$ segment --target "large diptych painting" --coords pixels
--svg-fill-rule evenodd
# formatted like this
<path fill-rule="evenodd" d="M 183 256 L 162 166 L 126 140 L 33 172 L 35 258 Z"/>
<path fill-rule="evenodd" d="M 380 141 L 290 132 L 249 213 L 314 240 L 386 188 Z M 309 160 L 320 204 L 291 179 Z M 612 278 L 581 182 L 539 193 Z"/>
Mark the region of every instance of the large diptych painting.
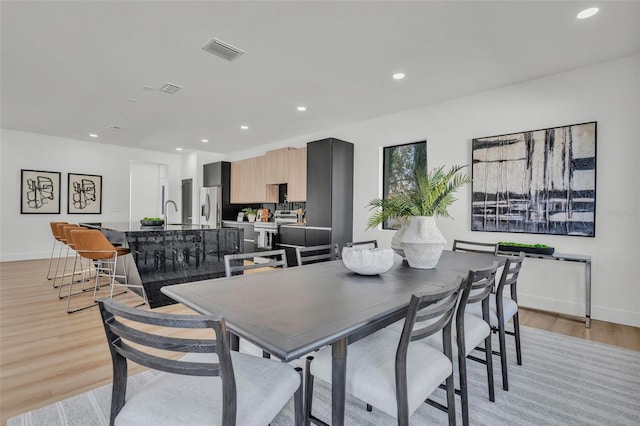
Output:
<path fill-rule="evenodd" d="M 597 122 L 580 124 L 473 139 L 472 144 L 473 179 L 472 188 L 472 231 L 486 231 L 582 236 L 595 237 L 596 158 Z"/>

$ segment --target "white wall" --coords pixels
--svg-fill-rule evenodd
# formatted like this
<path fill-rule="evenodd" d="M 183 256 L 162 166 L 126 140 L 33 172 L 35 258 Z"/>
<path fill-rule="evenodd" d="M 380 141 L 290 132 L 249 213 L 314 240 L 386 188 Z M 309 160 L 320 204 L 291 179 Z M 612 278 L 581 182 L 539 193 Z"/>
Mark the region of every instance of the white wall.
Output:
<path fill-rule="evenodd" d="M 560 252 L 592 255 L 592 318 L 640 326 L 640 217 L 639 176 L 640 56 L 635 56 L 395 114 L 364 122 L 284 141 L 262 148 L 267 150 L 282 146 L 299 146 L 307 142 L 327 137 L 335 137 L 355 143 L 354 240 L 378 239 L 383 247 L 388 247 L 394 231 L 365 229 L 370 213 L 366 206 L 371 199 L 379 196 L 381 178 L 378 167 L 381 147 L 427 139 L 429 168 L 439 165 L 470 164 L 472 138 L 593 121 L 598 121 L 597 152 L 596 238 L 523 234 L 470 232 L 470 186 L 459 192 L 457 201 L 450 210 L 454 219 L 438 219 L 439 227 L 450 243 L 456 238 L 492 242 L 503 240 L 548 244 Z M 580 264 L 527 259 L 519 285 L 521 305 L 584 316 L 584 267 Z"/>
<path fill-rule="evenodd" d="M 0 261 L 44 258 L 50 255 L 52 240 L 49 221 L 64 221 L 75 223 L 82 221 L 93 222 L 129 221 L 129 178 L 131 161 L 167 164 L 169 171 L 169 193 L 171 197 L 180 197 L 181 155 L 169 154 L 112 146 L 96 143 L 1 129 L 0 134 Z M 29 169 L 61 172 L 61 214 L 20 214 L 20 169 Z M 102 215 L 68 215 L 66 206 L 67 198 L 67 176 L 69 172 L 101 175 L 103 191 Z"/>
<path fill-rule="evenodd" d="M 640 217 L 639 174 L 640 56 L 623 59 L 556 75 L 339 128 L 274 143 L 255 150 L 226 156 L 227 161 L 259 155 L 271 149 L 287 146 L 299 147 L 310 141 L 328 137 L 335 137 L 355 143 L 354 240 L 375 238 L 388 248 L 393 231 L 365 230 L 370 211 L 366 207 L 369 200 L 379 196 L 380 176 L 378 165 L 381 147 L 424 139 L 428 139 L 428 161 L 430 165 L 470 164 L 472 138 L 592 121 L 598 121 L 596 238 L 542 235 L 470 232 L 470 186 L 459 192 L 459 199 L 451 209 L 454 220 L 438 219 L 439 226 L 448 241 L 458 238 L 492 242 L 510 240 L 528 243 L 541 242 L 555 247 L 558 252 L 587 254 L 593 257 L 593 318 L 636 326 L 640 326 Z M 51 245 L 47 223 L 54 219 L 78 221 L 75 215 L 19 215 L 19 169 L 24 168 L 92 173 L 112 177 L 105 182 L 104 220 L 126 220 L 126 202 L 106 189 L 120 187 L 109 182 L 119 179 L 122 152 L 126 158 L 157 156 L 169 164 L 177 186 L 182 175 L 169 159 L 180 157 L 99 145 L 97 149 L 104 160 L 84 164 L 86 168 L 73 167 L 77 161 L 90 153 L 87 143 L 2 130 L 2 207 L 0 211 L 2 259 L 45 257 Z M 521 305 L 579 315 L 584 313 L 584 272 L 581 265 L 528 259 L 519 285 Z M 196 158 L 194 186 L 202 180 L 201 162 Z M 74 159 L 51 160 L 60 149 Z M 33 229 L 34 235 L 24 242 L 24 228 Z M 211 161 L 225 160 L 217 157 Z"/>

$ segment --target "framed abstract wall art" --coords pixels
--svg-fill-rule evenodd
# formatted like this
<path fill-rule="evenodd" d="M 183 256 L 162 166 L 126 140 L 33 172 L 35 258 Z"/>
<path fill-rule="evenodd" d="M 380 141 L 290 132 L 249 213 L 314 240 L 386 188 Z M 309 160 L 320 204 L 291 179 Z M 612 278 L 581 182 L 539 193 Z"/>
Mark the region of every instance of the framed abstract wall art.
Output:
<path fill-rule="evenodd" d="M 21 214 L 60 214 L 60 199 L 61 189 L 60 184 L 61 176 L 60 172 L 29 170 L 21 169 Z"/>
<path fill-rule="evenodd" d="M 472 202 L 471 227 L 473 231 L 486 231 L 565 235 L 595 237 L 596 189 L 596 154 L 597 122 L 584 123 L 496 136 L 472 139 Z"/>
<path fill-rule="evenodd" d="M 101 214 L 102 189 L 102 176 L 96 175 L 76 174 L 68 173 L 68 214 Z"/>

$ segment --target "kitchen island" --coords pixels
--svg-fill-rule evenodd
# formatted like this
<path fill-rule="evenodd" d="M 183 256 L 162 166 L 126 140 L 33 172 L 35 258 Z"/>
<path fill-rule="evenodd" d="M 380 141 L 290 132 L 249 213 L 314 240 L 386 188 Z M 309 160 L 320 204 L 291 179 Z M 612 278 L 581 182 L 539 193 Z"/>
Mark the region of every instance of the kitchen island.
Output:
<path fill-rule="evenodd" d="M 208 226 L 192 225 L 143 226 L 136 222 L 104 222 L 102 223 L 85 223 L 84 226 L 100 229 L 111 242 L 129 248 L 131 253 L 125 257 L 127 279 L 131 285 L 143 285 L 151 308 L 167 305 L 176 302 L 160 292 L 162 286 L 221 277 L 225 276 L 224 263 L 224 255 L 244 252 L 243 230 L 239 228 L 212 229 Z"/>

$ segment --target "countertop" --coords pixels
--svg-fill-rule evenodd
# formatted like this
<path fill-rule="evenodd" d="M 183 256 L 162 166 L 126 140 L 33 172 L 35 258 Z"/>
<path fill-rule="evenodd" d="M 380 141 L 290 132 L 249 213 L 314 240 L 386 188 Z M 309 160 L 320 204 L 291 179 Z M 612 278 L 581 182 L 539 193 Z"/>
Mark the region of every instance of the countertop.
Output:
<path fill-rule="evenodd" d="M 280 226 L 281 227 L 301 228 L 315 230 L 325 230 L 330 231 L 332 228 L 328 227 L 309 226 L 303 223 L 281 223 Z M 229 225 L 251 225 L 257 222 L 240 221 L 228 220 L 223 220 L 222 223 Z"/>
<path fill-rule="evenodd" d="M 182 224 L 172 224 L 160 226 L 142 226 L 139 221 L 137 222 L 96 222 L 80 223 L 80 225 L 95 228 L 103 229 L 120 232 L 147 232 L 170 231 L 197 230 L 216 229 L 206 225 Z"/>

